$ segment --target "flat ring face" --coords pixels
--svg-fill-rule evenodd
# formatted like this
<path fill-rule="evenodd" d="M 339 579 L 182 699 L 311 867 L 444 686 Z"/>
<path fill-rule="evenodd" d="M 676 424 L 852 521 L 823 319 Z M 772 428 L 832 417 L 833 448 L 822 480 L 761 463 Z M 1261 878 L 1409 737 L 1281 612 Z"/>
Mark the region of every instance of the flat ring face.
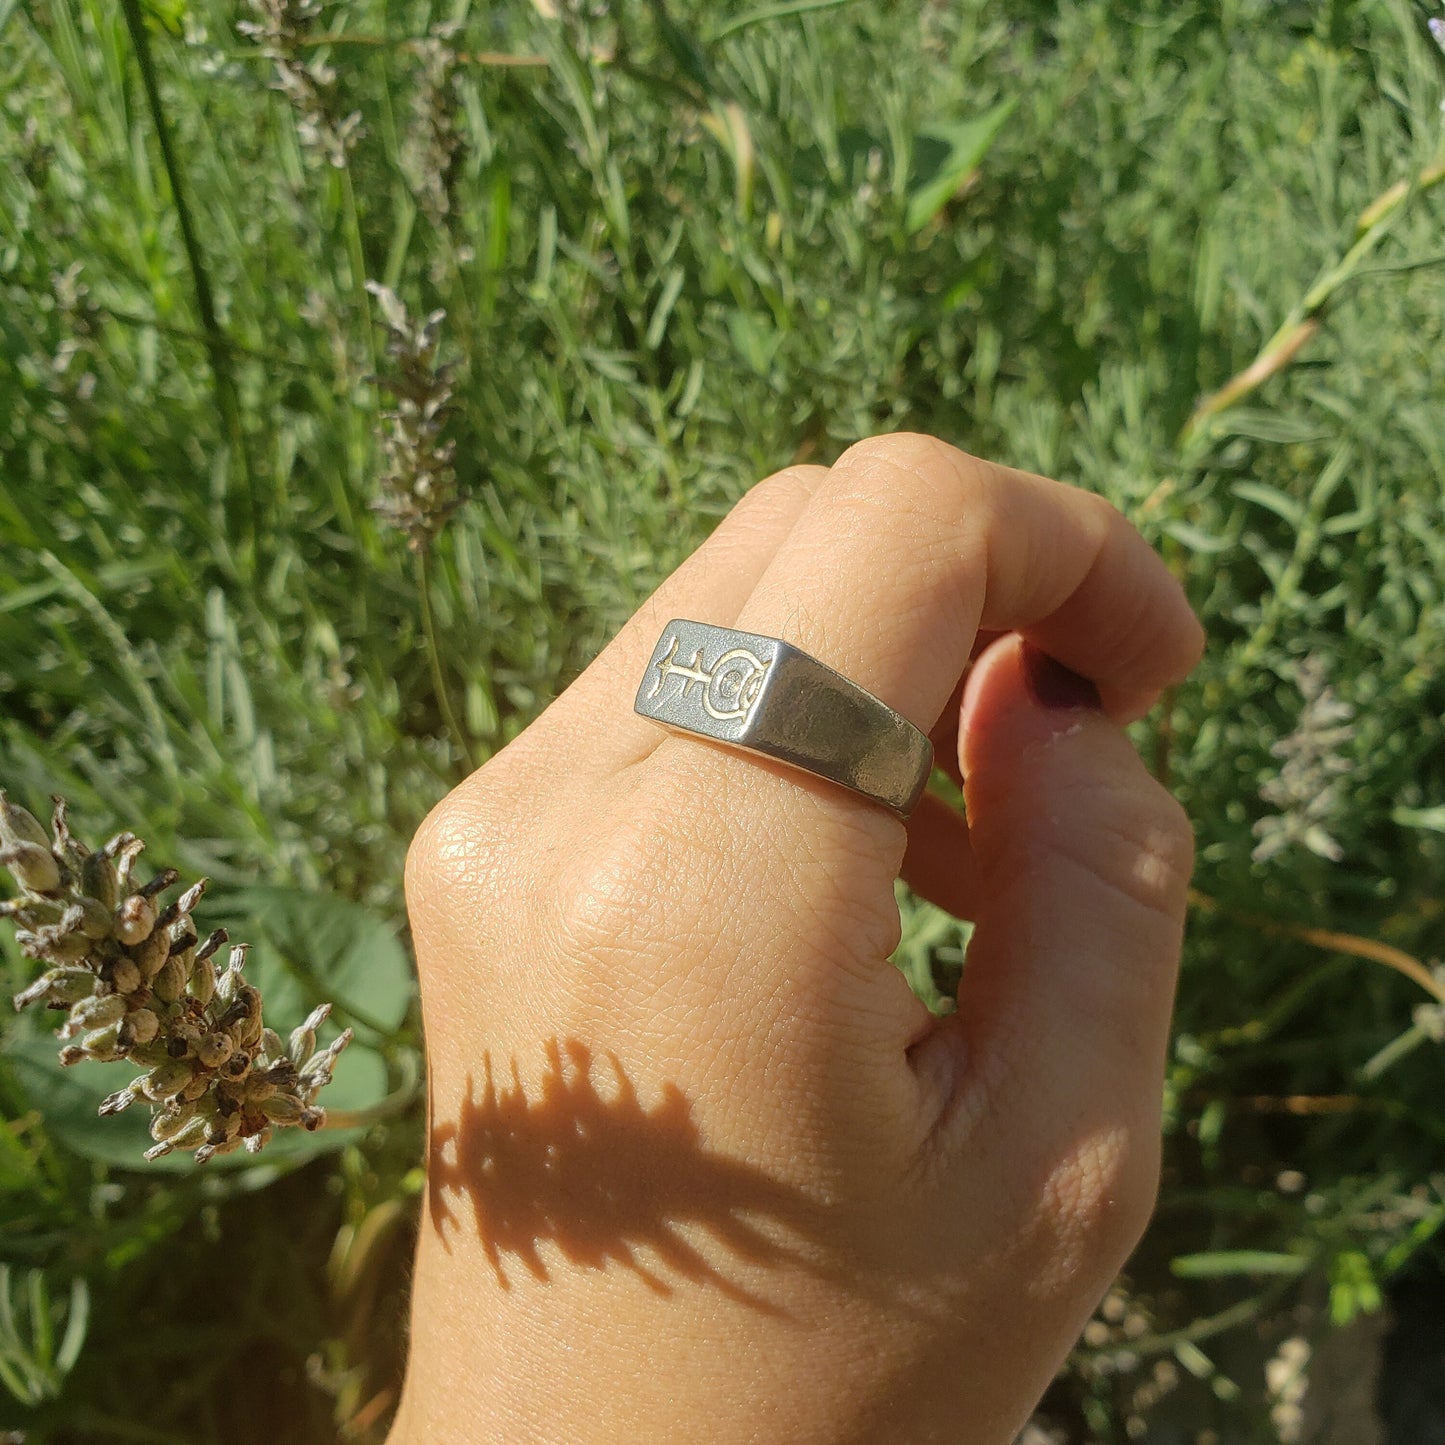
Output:
<path fill-rule="evenodd" d="M 638 688 L 634 711 L 669 728 L 773 758 L 862 794 L 906 817 L 918 800 L 931 772 L 933 747 L 924 733 L 869 692 L 784 640 L 677 618 L 664 627 Z"/>

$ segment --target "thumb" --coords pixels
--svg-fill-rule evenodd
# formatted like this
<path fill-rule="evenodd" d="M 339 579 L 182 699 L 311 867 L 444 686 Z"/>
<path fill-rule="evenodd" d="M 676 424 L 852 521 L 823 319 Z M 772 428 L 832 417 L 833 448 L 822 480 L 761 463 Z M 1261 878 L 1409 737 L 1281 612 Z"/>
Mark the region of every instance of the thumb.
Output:
<path fill-rule="evenodd" d="M 990 1120 L 1009 1155 L 1035 1184 L 1069 1157 L 1097 1176 L 1102 1142 L 1111 1168 L 1127 1167 L 1128 1179 L 1094 1177 L 1095 1189 L 1141 1196 L 1132 1226 L 1142 1227 L 1156 1192 L 1162 1078 L 1193 850 L 1192 832 L 1183 811 L 1147 771 L 1123 729 L 1100 712 L 1094 687 L 1012 635 L 992 647 L 977 661 L 964 692 L 959 743 L 979 904 L 958 999 L 964 1045 L 962 1091 L 978 1091 L 965 1113 Z M 1130 1204 L 1125 1198 L 1095 1200 L 1095 1204 Z"/>

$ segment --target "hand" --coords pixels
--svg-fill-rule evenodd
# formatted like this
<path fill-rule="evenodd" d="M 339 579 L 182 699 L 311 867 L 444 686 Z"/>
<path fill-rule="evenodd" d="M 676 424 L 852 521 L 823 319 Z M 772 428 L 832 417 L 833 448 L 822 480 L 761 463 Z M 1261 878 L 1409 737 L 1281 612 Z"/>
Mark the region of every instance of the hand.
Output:
<path fill-rule="evenodd" d="M 1193 841 L 1183 812 L 1145 770 L 1121 727 L 1187 674 L 1201 653 L 1202 631 L 1165 566 L 1118 513 L 1094 496 L 970 457 L 927 437 L 900 435 L 857 444 L 831 468 L 795 467 L 758 484 L 546 713 L 432 812 L 408 856 L 407 890 L 421 973 L 430 1076 L 429 1199 L 417 1252 L 409 1374 L 392 1445 L 613 1442 L 999 1442 L 1011 1441 L 1145 1226 L 1156 1193 L 1162 1073 Z M 931 731 L 940 763 L 963 776 L 968 820 L 929 795 L 906 825 L 879 805 L 801 772 L 660 728 L 632 713 L 632 700 L 661 627 L 677 616 L 788 638 Z M 893 883 L 900 870 L 918 891 L 976 924 L 954 1016 L 934 1019 L 887 960 L 900 935 Z"/>

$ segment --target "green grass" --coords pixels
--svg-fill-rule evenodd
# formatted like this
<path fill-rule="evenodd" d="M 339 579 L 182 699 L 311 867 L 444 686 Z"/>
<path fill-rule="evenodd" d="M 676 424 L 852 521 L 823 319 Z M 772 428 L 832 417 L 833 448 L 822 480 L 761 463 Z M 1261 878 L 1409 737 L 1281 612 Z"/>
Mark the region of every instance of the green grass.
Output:
<path fill-rule="evenodd" d="M 416 561 L 374 513 L 386 348 L 367 280 L 395 286 L 416 316 L 442 307 L 462 506 L 435 547 L 426 579 L 445 691 L 468 748 L 483 757 L 517 734 L 753 479 L 798 457 L 827 460 L 860 435 L 906 426 L 1093 488 L 1124 507 L 1182 575 L 1212 637 L 1201 671 L 1139 739 L 1196 819 L 1201 858 L 1168 1087 L 1166 1170 L 1159 1217 L 1128 1278 L 1148 1333 L 1127 1346 L 1097 1330 L 1050 1399 L 1058 1416 L 1118 1440 L 1158 1360 L 1182 1380 L 1162 1404 L 1231 1439 L 1269 1438 L 1257 1364 L 1227 1365 L 1255 1313 L 1267 1349 L 1299 1302 L 1341 1322 L 1425 1252 L 1445 1214 L 1439 1069 L 1418 983 L 1310 927 L 1439 960 L 1445 848 L 1445 344 L 1445 190 L 1417 184 L 1442 157 L 1444 59 L 1405 0 L 1175 0 L 986 6 L 613 4 L 614 18 L 546 20 L 529 4 L 328 6 L 305 53 L 336 68 L 331 120 L 359 112 L 363 133 L 339 169 L 314 154 L 260 49 L 235 27 L 255 12 L 224 0 L 0 0 L 0 779 L 33 808 L 63 791 L 87 836 L 133 827 L 160 861 L 215 878 L 222 903 L 256 882 L 335 894 L 401 924 L 400 865 L 411 830 L 463 770 L 428 656 Z M 26 1075 L 0 1060 L 0 1246 L 16 1308 L 0 1352 L 44 1399 L 23 1405 L 0 1370 L 0 1419 L 53 1441 L 317 1442 L 374 1407 L 378 1440 L 395 1377 L 422 1120 L 417 1104 L 315 1163 L 164 1177 L 107 1166 L 65 1144 Z M 1297 728 L 1307 656 L 1354 711 L 1339 794 L 1323 823 L 1340 860 L 1299 845 L 1253 860 L 1275 743 Z M 902 966 L 931 1003 L 958 967 L 960 930 L 906 899 Z M 1194 413 L 1290 324 L 1320 326 L 1291 361 L 1191 429 Z M 431 102 L 415 40 L 453 20 L 454 82 Z M 414 1015 L 372 1041 L 398 1086 L 420 1049 Z M 89 1319 L 68 1376 L 65 1318 L 83 1296 Z M 1404 200 L 1361 234 L 1358 217 L 1400 181 Z M 456 142 L 444 174 L 425 157 Z"/>

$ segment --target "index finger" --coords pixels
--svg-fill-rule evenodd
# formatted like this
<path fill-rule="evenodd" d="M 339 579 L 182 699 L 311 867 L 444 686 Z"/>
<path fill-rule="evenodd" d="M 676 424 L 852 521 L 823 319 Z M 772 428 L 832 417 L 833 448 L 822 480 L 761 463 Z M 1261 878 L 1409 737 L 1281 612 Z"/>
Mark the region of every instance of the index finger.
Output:
<path fill-rule="evenodd" d="M 1205 636 L 1181 588 L 1163 562 L 1118 510 L 1091 493 L 974 457 L 931 437 L 899 433 L 858 443 L 836 462 L 766 569 L 734 624 L 739 629 L 783 637 L 883 699 L 925 731 L 931 731 L 966 665 L 978 630 L 1018 631 L 1046 653 L 1097 683 L 1107 712 L 1122 718 L 1146 711 L 1163 689 L 1182 680 L 1199 659 Z"/>

